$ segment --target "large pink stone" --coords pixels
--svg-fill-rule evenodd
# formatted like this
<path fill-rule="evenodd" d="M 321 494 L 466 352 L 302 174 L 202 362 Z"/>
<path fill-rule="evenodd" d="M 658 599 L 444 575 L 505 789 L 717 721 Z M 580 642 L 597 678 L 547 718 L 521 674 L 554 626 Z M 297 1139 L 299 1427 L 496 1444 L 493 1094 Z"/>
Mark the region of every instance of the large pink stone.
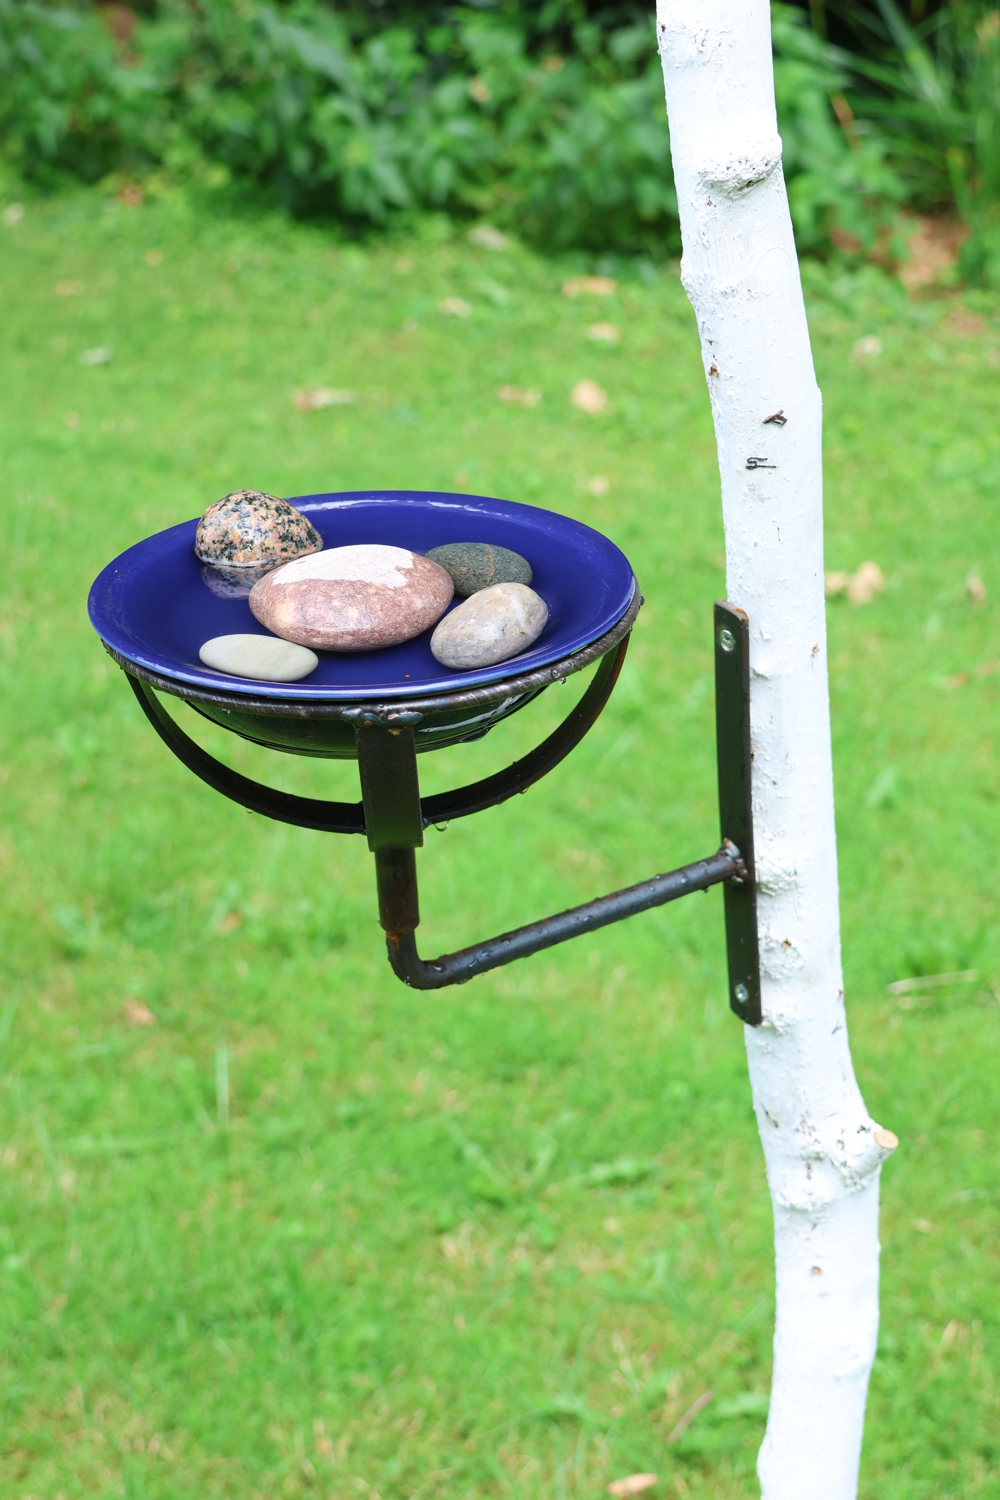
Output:
<path fill-rule="evenodd" d="M 397 547 L 374 544 L 333 548 L 290 562 L 257 581 L 248 600 L 254 616 L 276 635 L 309 648 L 343 652 L 376 650 L 412 639 L 437 621 L 451 602 L 454 590 L 450 575 L 440 566 L 421 555 Z"/>

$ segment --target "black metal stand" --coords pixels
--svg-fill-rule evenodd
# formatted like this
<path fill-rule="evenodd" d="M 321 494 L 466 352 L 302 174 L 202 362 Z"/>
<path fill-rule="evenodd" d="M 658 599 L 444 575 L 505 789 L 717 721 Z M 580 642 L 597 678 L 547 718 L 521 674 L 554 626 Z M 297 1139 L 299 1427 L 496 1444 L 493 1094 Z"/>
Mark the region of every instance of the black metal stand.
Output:
<path fill-rule="evenodd" d="M 136 669 L 127 659 L 111 653 L 127 674 L 129 683 L 149 722 L 178 759 L 209 786 L 249 810 L 290 824 L 320 831 L 350 834 L 370 834 L 375 827 L 393 828 L 393 810 L 402 804 L 386 778 L 369 781 L 368 803 L 341 803 L 287 794 L 242 776 L 208 754 L 176 724 L 156 695 L 155 688 L 190 699 L 196 707 L 199 700 L 191 691 L 179 691 L 170 681 Z M 420 829 L 482 811 L 526 790 L 560 763 L 590 730 L 610 696 L 624 660 L 628 639 L 627 632 L 604 654 L 586 692 L 561 725 L 528 755 L 490 778 L 420 800 Z M 361 709 L 349 706 L 339 709 L 340 716 L 352 724 L 361 762 L 360 736 L 383 732 L 395 737 L 404 729 L 415 752 L 414 724 L 421 720 L 425 700 L 417 700 L 415 706 L 401 709 L 377 705 Z M 412 833 L 413 806 L 407 826 Z M 422 844 L 422 837 L 415 839 L 414 848 Z"/>
<path fill-rule="evenodd" d="M 423 828 L 482 810 L 527 789 L 561 761 L 589 730 L 607 702 L 623 662 L 638 599 L 627 620 L 586 654 L 591 661 L 603 650 L 597 672 L 583 697 L 560 727 L 532 752 L 502 772 L 460 789 L 421 800 L 414 729 L 425 703 L 406 710 L 362 707 L 339 710 L 354 725 L 362 793 L 361 804 L 332 803 L 279 792 L 243 777 L 209 756 L 174 723 L 152 688 L 177 691 L 175 684 L 142 671 L 116 654 L 147 717 L 162 739 L 186 766 L 216 790 L 253 811 L 303 827 L 340 833 L 365 833 L 375 857 L 380 917 L 393 970 L 407 985 L 437 990 L 714 884 L 724 884 L 730 1007 L 746 1024 L 759 1025 L 761 1017 L 750 775 L 748 620 L 743 612 L 721 601 L 715 607 L 716 720 L 722 845 L 712 856 L 429 962 L 419 958 L 414 934 L 419 921 L 415 850 L 423 844 Z M 566 670 L 576 670 L 585 663 L 577 658 Z"/>
<path fill-rule="evenodd" d="M 418 989 L 434 989 L 466 981 L 476 975 L 715 884 L 724 884 L 731 1008 L 747 1024 L 758 1025 L 761 1018 L 753 862 L 750 781 L 748 622 L 744 613 L 720 602 L 715 609 L 717 730 L 722 847 L 715 855 L 429 962 L 419 956 L 414 935 L 419 919 L 415 850 L 423 843 L 413 729 L 373 727 L 358 731 L 358 755 L 369 846 L 375 854 L 380 921 L 385 931 L 390 963 L 400 980 Z"/>

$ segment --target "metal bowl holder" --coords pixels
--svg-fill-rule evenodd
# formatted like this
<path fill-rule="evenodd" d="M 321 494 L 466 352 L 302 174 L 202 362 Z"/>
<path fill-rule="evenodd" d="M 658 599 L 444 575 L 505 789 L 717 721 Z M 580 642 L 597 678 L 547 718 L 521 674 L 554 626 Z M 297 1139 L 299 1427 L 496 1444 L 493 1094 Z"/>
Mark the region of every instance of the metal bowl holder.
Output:
<path fill-rule="evenodd" d="M 178 759 L 211 787 L 247 809 L 282 822 L 326 832 L 366 835 L 375 859 L 379 914 L 393 971 L 404 983 L 419 989 L 439 989 L 712 885 L 723 884 L 731 1010 L 745 1023 L 759 1025 L 761 1013 L 750 772 L 748 616 L 726 602 L 716 602 L 714 614 L 717 752 L 721 847 L 711 856 L 429 962 L 418 956 L 415 934 L 419 919 L 415 850 L 423 844 L 423 829 L 478 812 L 524 792 L 561 762 L 592 727 L 612 693 L 642 600 L 638 593 L 623 618 L 599 640 L 552 666 L 468 691 L 408 700 L 336 703 L 217 693 L 153 673 L 107 648 L 123 670 L 149 722 Z M 338 803 L 285 793 L 248 779 L 214 759 L 181 730 L 156 696 L 156 689 L 192 702 L 234 706 L 261 716 L 338 717 L 355 727 L 362 802 Z M 414 728 L 426 715 L 453 708 L 482 707 L 562 681 L 596 661 L 600 662 L 590 685 L 563 723 L 536 748 L 503 771 L 457 790 L 420 797 Z"/>

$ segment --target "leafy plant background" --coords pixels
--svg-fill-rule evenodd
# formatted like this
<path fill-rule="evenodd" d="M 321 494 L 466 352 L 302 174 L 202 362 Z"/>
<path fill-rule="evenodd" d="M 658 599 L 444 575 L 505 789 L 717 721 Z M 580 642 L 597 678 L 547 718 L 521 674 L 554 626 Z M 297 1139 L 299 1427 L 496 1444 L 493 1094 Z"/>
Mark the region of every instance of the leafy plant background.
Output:
<path fill-rule="evenodd" d="M 431 212 L 486 218 L 544 248 L 669 255 L 680 246 L 651 6 L 562 0 L 485 0 L 449 5 L 326 3 L 322 0 L 156 0 L 145 8 L 0 0 L 0 132 L 5 160 L 23 177 L 48 189 L 68 177 L 149 181 L 159 175 L 276 199 L 295 215 L 330 218 L 362 234 Z M 968 226 L 965 273 L 987 279 L 1000 275 L 1000 126 L 1000 13 L 978 0 L 954 0 L 925 14 L 921 0 L 906 14 L 891 0 L 827 6 L 815 0 L 807 10 L 780 3 L 773 7 L 777 102 L 793 218 L 802 249 L 822 255 L 889 256 L 899 208 L 961 216 Z"/>

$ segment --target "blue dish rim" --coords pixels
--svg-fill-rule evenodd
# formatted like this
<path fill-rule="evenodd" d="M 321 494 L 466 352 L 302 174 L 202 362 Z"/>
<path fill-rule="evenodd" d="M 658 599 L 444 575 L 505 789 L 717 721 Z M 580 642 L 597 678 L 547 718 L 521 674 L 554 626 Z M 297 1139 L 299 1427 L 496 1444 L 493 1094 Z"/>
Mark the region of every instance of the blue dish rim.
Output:
<path fill-rule="evenodd" d="M 467 691 L 546 668 L 595 643 L 621 620 L 635 597 L 637 584 L 631 565 L 615 543 L 591 526 L 555 511 L 497 497 L 437 491 L 371 489 L 288 497 L 290 503 L 307 515 L 345 509 L 385 500 L 458 512 L 483 507 L 509 522 L 565 542 L 570 550 L 573 536 L 600 552 L 610 593 L 607 603 L 584 633 L 554 635 L 548 643 L 491 667 L 448 675 L 435 682 L 376 683 L 371 686 L 265 682 L 233 677 L 205 668 L 199 670 L 153 650 L 139 648 L 127 629 L 116 622 L 113 607 L 119 576 L 130 560 L 155 549 L 172 556 L 179 547 L 192 551 L 197 518 L 174 525 L 139 541 L 112 560 L 95 579 L 88 597 L 88 616 L 99 637 L 121 658 L 164 679 L 238 697 L 322 703 L 419 698 Z"/>

